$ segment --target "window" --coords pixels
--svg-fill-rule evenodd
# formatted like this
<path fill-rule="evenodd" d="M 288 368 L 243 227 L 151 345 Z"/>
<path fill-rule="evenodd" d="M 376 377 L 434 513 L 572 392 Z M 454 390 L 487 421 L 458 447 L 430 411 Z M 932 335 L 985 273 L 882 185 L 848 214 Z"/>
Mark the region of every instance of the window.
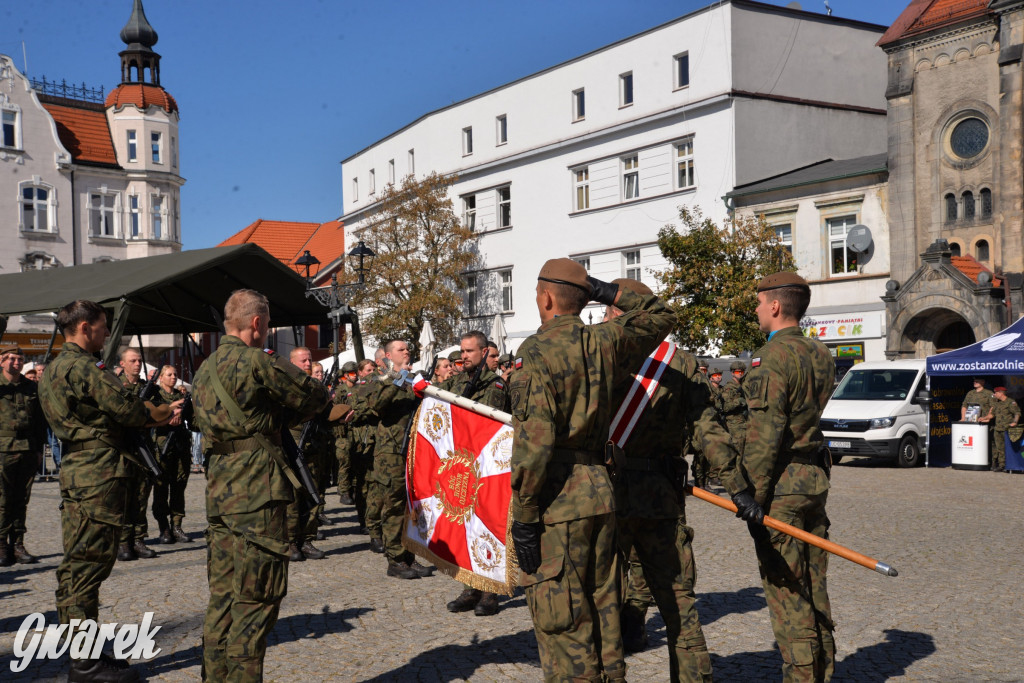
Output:
<path fill-rule="evenodd" d="M 415 173 L 415 154 L 414 149 L 410 149 L 408 152 L 407 162 L 408 160 L 408 173 L 411 175 Z"/>
<path fill-rule="evenodd" d="M 498 209 L 498 228 L 505 228 L 511 227 L 512 223 L 511 218 L 511 191 L 509 186 L 497 189 Z"/>
<path fill-rule="evenodd" d="M 375 169 L 370 169 L 368 176 L 368 193 L 371 195 L 375 194 Z"/>
<path fill-rule="evenodd" d="M 475 231 L 476 205 L 476 195 L 469 195 L 464 197 L 463 198 L 463 214 L 464 226 L 471 231 Z"/>
<path fill-rule="evenodd" d="M 639 250 L 623 252 L 624 262 L 624 277 L 640 281 L 641 279 L 640 254 Z"/>
<path fill-rule="evenodd" d="M 502 312 L 513 312 L 512 276 L 512 270 L 503 270 L 499 272 L 501 284 L 502 308 Z"/>
<path fill-rule="evenodd" d="M 984 220 L 992 217 L 993 210 L 992 193 L 990 189 L 986 188 L 980 191 L 981 211 L 981 216 Z"/>
<path fill-rule="evenodd" d="M 973 192 L 967 191 L 962 194 L 963 212 L 963 216 L 965 220 L 973 220 L 975 217 L 975 202 Z"/>
<path fill-rule="evenodd" d="M 18 112 L 13 110 L 5 109 L 2 112 L 2 147 L 19 148 L 18 131 Z"/>
<path fill-rule="evenodd" d="M 573 170 L 574 181 L 575 197 L 574 210 L 579 211 L 584 210 L 589 208 L 589 167 Z"/>
<path fill-rule="evenodd" d="M 395 184 L 395 163 L 394 159 L 390 159 L 388 163 L 388 182 L 393 185 Z"/>
<path fill-rule="evenodd" d="M 581 88 L 572 92 L 573 106 L 573 121 L 583 120 L 585 117 L 585 92 L 583 88 Z"/>
<path fill-rule="evenodd" d="M 352 201 L 354 202 L 358 201 L 359 195 L 359 187 L 358 178 L 353 178 L 352 183 Z"/>
<path fill-rule="evenodd" d="M 140 238 L 140 212 L 139 197 L 136 195 L 129 195 L 129 202 L 130 230 L 130 238 Z"/>
<path fill-rule="evenodd" d="M 580 257 L 578 258 L 572 259 L 583 266 L 589 273 L 590 269 L 590 257 Z"/>
<path fill-rule="evenodd" d="M 628 106 L 633 104 L 633 75 L 631 71 L 620 75 L 619 82 L 620 107 Z"/>
<path fill-rule="evenodd" d="M 958 215 L 958 209 L 957 200 L 954 194 L 950 193 L 945 195 L 945 218 L 946 222 L 956 222 Z"/>
<path fill-rule="evenodd" d="M 689 65 L 689 60 L 688 53 L 682 53 L 674 56 L 674 85 L 675 89 L 683 88 L 688 86 L 690 82 Z"/>
<path fill-rule="evenodd" d="M 637 199 L 640 195 L 639 188 L 638 155 L 622 158 L 622 182 L 623 200 Z"/>
<path fill-rule="evenodd" d="M 52 231 L 51 219 L 53 215 L 50 204 L 52 196 L 52 192 L 50 188 L 30 184 L 22 187 L 21 194 L 21 227 L 22 231 L 45 232 Z"/>
<path fill-rule="evenodd" d="M 691 188 L 695 186 L 694 160 L 693 155 L 694 143 L 693 138 L 690 138 L 676 145 L 676 177 L 677 189 Z"/>
<path fill-rule="evenodd" d="M 792 256 L 792 225 L 788 223 L 772 226 L 781 246 Z"/>
<path fill-rule="evenodd" d="M 975 256 L 978 261 L 988 261 L 990 257 L 989 250 L 989 245 L 988 241 L 983 239 L 977 241 L 975 245 Z"/>
<path fill-rule="evenodd" d="M 137 135 L 135 130 L 127 130 L 127 154 L 129 162 L 137 162 Z"/>
<path fill-rule="evenodd" d="M 507 143 L 508 136 L 507 121 L 507 115 L 502 115 L 496 117 L 496 144 L 500 146 Z"/>
<path fill-rule="evenodd" d="M 951 256 L 961 256 L 961 245 L 957 242 L 951 242 L 950 246 Z"/>
<path fill-rule="evenodd" d="M 477 283 L 477 279 L 476 275 L 468 275 L 466 278 L 466 290 L 465 288 L 466 298 L 467 314 L 474 317 L 477 313 L 477 291 L 476 287 Z"/>
<path fill-rule="evenodd" d="M 92 235 L 102 237 L 117 237 L 117 210 L 119 202 L 115 193 L 95 192 L 89 195 L 90 230 Z"/>
<path fill-rule="evenodd" d="M 151 199 L 152 223 L 153 230 L 152 235 L 152 239 L 164 239 L 163 228 L 163 198 L 154 194 Z"/>
<path fill-rule="evenodd" d="M 827 226 L 829 235 L 830 257 L 830 275 L 838 275 L 853 274 L 857 272 L 857 254 L 848 248 L 846 244 L 847 233 L 856 223 L 856 216 L 852 215 L 827 219 Z"/>
<path fill-rule="evenodd" d="M 473 154 L 473 134 L 472 127 L 467 127 L 462 129 L 462 139 L 463 155 L 465 156 Z"/>
<path fill-rule="evenodd" d="M 161 133 L 157 132 L 151 132 L 152 161 L 155 163 L 161 163 Z"/>

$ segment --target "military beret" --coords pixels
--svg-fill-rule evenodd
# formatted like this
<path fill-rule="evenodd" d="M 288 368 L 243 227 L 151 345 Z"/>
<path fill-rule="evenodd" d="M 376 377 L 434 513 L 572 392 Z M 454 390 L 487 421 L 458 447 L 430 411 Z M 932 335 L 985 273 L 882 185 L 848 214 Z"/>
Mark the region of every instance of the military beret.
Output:
<path fill-rule="evenodd" d="M 356 363 L 352 361 L 348 361 L 341 366 L 341 373 L 355 373 L 358 371 L 358 367 Z"/>
<path fill-rule="evenodd" d="M 786 287 L 800 287 L 810 291 L 808 283 L 800 276 L 796 272 L 782 271 L 767 276 L 760 280 L 757 289 L 758 292 L 766 291 Z"/>
<path fill-rule="evenodd" d="M 510 363 L 512 359 L 510 354 L 506 353 L 499 356 L 498 360 L 499 364 L 503 364 Z"/>
<path fill-rule="evenodd" d="M 457 350 L 452 352 L 448 355 L 448 360 L 452 362 L 461 361 L 461 350 Z"/>
<path fill-rule="evenodd" d="M 22 351 L 18 345 L 13 343 L 0 346 L 0 355 L 11 354 L 24 355 Z"/>
<path fill-rule="evenodd" d="M 543 266 L 538 276 L 538 280 L 559 284 L 570 285 L 581 289 L 589 294 L 593 290 L 587 279 L 587 271 L 581 264 L 568 258 L 549 259 Z"/>
<path fill-rule="evenodd" d="M 742 370 L 746 371 L 746 364 L 742 361 L 737 360 L 730 364 L 730 371 Z"/>
<path fill-rule="evenodd" d="M 998 387 L 994 387 L 993 392 L 999 392 L 1006 393 L 1006 387 L 1000 386 L 996 386 Z"/>
<path fill-rule="evenodd" d="M 649 295 L 653 294 L 652 290 L 646 285 L 638 280 L 627 278 L 617 278 L 611 282 L 617 285 L 621 288 L 626 289 L 640 295 Z"/>

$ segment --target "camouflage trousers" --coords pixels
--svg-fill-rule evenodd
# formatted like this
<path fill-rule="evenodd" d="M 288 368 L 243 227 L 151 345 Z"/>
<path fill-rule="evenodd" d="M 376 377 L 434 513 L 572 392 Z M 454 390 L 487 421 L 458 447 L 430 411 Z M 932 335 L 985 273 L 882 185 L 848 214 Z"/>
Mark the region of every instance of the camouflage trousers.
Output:
<path fill-rule="evenodd" d="M 774 632 L 783 660 L 783 677 L 786 682 L 818 682 L 830 680 L 834 670 L 835 646 L 832 632 L 834 628 L 826 580 L 828 553 L 780 532 L 770 530 L 770 544 L 755 542 L 760 572 Z M 777 495 L 766 510 L 773 518 L 826 539 L 830 523 L 825 510 L 827 492 L 817 495 Z"/>
<path fill-rule="evenodd" d="M 297 490 L 291 502 L 287 504 L 286 513 L 286 524 L 288 541 L 301 546 L 306 540 L 315 540 L 319 525 L 318 515 L 323 511 L 323 504 L 313 506 L 311 498 L 305 490 Z M 324 474 L 323 461 L 319 454 L 313 453 L 307 460 L 307 465 L 314 483 L 323 499 L 323 478 Z"/>
<path fill-rule="evenodd" d="M 356 451 L 350 451 L 350 491 L 356 508 L 359 525 L 368 527 L 367 518 L 367 477 L 372 460 L 372 456 L 368 457 Z M 343 482 L 339 474 L 339 491 L 345 490 L 340 488 Z M 379 512 L 377 517 L 379 525 Z"/>
<path fill-rule="evenodd" d="M 624 557 L 632 557 L 634 552 L 643 572 L 636 572 L 639 584 L 645 581 L 664 621 L 669 650 L 670 680 L 675 681 L 712 681 L 712 666 L 696 608 L 695 584 L 696 572 L 691 543 L 694 531 L 685 524 L 685 518 L 654 519 L 630 517 L 617 519 L 619 549 Z M 627 590 L 625 609 L 639 609 L 644 612 L 649 604 L 643 593 L 640 584 L 631 596 Z M 630 571 L 630 584 L 634 583 L 632 565 Z"/>
<path fill-rule="evenodd" d="M 376 465 L 372 453 L 367 456 L 366 465 L 367 469 L 363 488 L 366 500 L 365 524 L 370 537 L 382 540 L 381 511 L 383 504 L 383 487 L 376 481 L 375 472 Z"/>
<path fill-rule="evenodd" d="M 128 495 L 124 512 L 124 520 L 119 542 L 131 544 L 135 539 L 144 540 L 148 533 L 148 520 L 147 515 L 148 501 L 153 487 L 153 483 L 150 477 L 138 467 L 132 467 L 133 474 L 128 480 Z"/>
<path fill-rule="evenodd" d="M 344 493 L 348 492 L 351 496 L 355 493 L 353 479 L 354 475 L 353 470 L 353 452 L 347 438 L 340 435 L 336 437 L 336 449 L 335 453 L 336 459 L 335 467 L 336 471 L 336 480 L 339 493 Z"/>
<path fill-rule="evenodd" d="M 693 453 L 691 468 L 694 484 L 701 488 L 705 488 L 709 479 L 711 467 L 709 460 L 699 451 Z"/>
<path fill-rule="evenodd" d="M 1006 430 L 994 430 L 992 442 L 991 469 L 994 471 L 1000 471 L 1005 470 L 1006 466 L 1005 453 L 1005 440 Z"/>
<path fill-rule="evenodd" d="M 35 475 L 39 470 L 40 454 L 28 451 L 0 453 L 0 543 L 23 543 L 26 530 L 26 520 L 27 508 Z"/>
<path fill-rule="evenodd" d="M 61 489 L 62 502 L 61 525 L 64 556 L 56 571 L 57 580 L 56 601 L 57 613 L 60 623 L 70 623 L 71 619 L 98 619 L 100 585 L 110 574 L 115 563 L 127 497 L 129 480 L 125 478 L 115 478 L 97 486 Z"/>
<path fill-rule="evenodd" d="M 210 597 L 203 627 L 203 678 L 210 681 L 255 682 L 263 680 L 263 662 L 266 651 L 266 640 L 277 619 L 281 600 L 286 595 L 288 567 L 284 501 L 273 501 L 263 508 L 250 512 L 208 517 L 207 542 L 207 566 Z"/>
<path fill-rule="evenodd" d="M 626 671 L 621 634 L 619 602 L 619 563 L 615 539 L 614 514 L 605 514 L 544 526 L 541 538 L 541 565 L 533 575 L 523 575 L 522 581 L 533 622 L 545 681 L 624 681 Z"/>
<path fill-rule="evenodd" d="M 160 464 L 164 474 L 160 481 L 153 486 L 152 512 L 162 532 L 168 523 L 172 526 L 180 526 L 185 515 L 185 492 L 191 468 L 191 455 L 187 439 L 179 436 L 175 438 L 180 440 L 180 447 L 175 447 L 165 456 L 160 458 Z"/>
<path fill-rule="evenodd" d="M 654 602 L 650 589 L 643 574 L 643 569 L 634 544 L 626 563 L 623 606 L 630 606 L 644 613 Z"/>
<path fill-rule="evenodd" d="M 387 453 L 376 453 L 373 476 L 378 488 L 380 500 L 381 539 L 385 549 L 385 554 L 388 559 L 403 562 L 410 561 L 413 555 L 402 546 L 401 540 L 405 519 L 407 495 L 405 484 L 405 459 L 402 455 Z"/>

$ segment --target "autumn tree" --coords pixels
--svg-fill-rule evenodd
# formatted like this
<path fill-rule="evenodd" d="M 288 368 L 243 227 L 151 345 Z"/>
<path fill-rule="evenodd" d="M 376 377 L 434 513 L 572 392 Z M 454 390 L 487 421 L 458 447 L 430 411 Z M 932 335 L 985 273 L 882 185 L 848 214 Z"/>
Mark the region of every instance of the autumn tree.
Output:
<path fill-rule="evenodd" d="M 675 335 L 681 345 L 700 355 L 716 351 L 723 355 L 734 355 L 746 350 L 754 350 L 764 343 L 766 337 L 760 332 L 755 311 L 757 304 L 755 283 L 763 276 L 781 270 L 796 270 L 792 256 L 780 242 L 777 233 L 760 217 L 734 217 L 720 227 L 698 209 L 682 207 L 680 211 L 681 229 L 669 224 L 659 232 L 658 246 L 670 266 L 657 276 L 663 287 L 662 294 L 678 314 Z"/>
<path fill-rule="evenodd" d="M 359 238 L 377 254 L 362 290 L 353 297 L 353 304 L 361 310 L 363 328 L 379 340 L 398 337 L 416 343 L 426 321 L 430 321 L 436 338 L 442 344 L 455 338 L 462 313 L 464 283 L 462 273 L 472 266 L 476 259 L 472 232 L 462 225 L 454 210 L 447 191 L 456 178 L 432 173 L 420 180 L 408 175 L 399 186 L 388 184 L 379 197 L 379 206 L 368 227 L 359 234 Z"/>

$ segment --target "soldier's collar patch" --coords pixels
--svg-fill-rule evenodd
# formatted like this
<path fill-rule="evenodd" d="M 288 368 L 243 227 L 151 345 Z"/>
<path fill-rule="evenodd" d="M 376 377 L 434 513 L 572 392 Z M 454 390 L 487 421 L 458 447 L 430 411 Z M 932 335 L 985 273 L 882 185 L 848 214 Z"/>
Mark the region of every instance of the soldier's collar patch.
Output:
<path fill-rule="evenodd" d="M 751 367 L 759 367 L 761 361 L 760 357 L 756 357 L 758 358 L 753 358 L 751 361 Z"/>
<path fill-rule="evenodd" d="M 518 370 L 522 368 L 523 363 L 523 359 L 521 357 L 517 357 L 514 362 L 514 368 Z"/>
<path fill-rule="evenodd" d="M 263 350 L 266 354 L 270 355 L 274 355 L 274 350 L 270 348 L 264 348 Z"/>
<path fill-rule="evenodd" d="M 97 361 L 95 365 L 96 365 L 96 367 L 102 370 L 106 367 L 104 362 L 102 361 Z"/>

